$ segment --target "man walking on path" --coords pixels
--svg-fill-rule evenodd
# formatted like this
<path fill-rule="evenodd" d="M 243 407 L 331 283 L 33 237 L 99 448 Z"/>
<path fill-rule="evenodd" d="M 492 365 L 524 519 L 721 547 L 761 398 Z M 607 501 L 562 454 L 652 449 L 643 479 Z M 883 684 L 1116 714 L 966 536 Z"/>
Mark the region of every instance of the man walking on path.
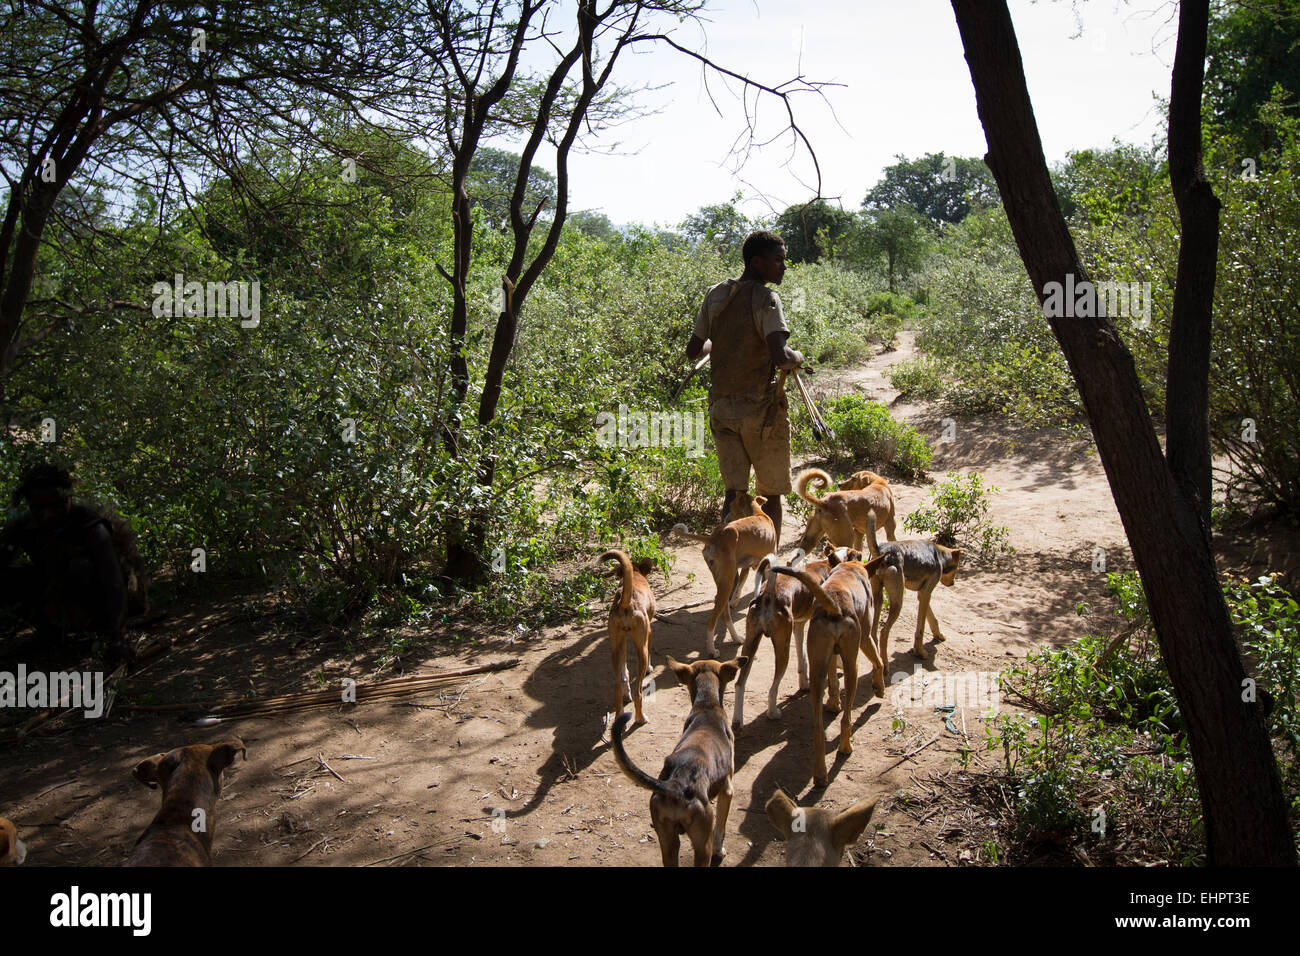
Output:
<path fill-rule="evenodd" d="M 778 295 L 766 283 L 780 284 L 785 272 L 786 247 L 780 236 L 761 230 L 746 237 L 742 251 L 746 267 L 739 279 L 729 279 L 711 287 L 706 294 L 685 353 L 693 361 L 705 352 L 711 355 L 712 372 L 709 393 L 710 425 L 726 490 L 724 511 L 729 521 L 731 504 L 738 492 L 748 492 L 751 466 L 755 475 L 755 494 L 767 497 L 764 510 L 773 522 L 779 543 L 782 519 L 781 495 L 791 492 L 789 422 L 786 395 L 776 389 L 776 370 L 799 368 L 804 356 L 785 345 L 789 334 Z"/>

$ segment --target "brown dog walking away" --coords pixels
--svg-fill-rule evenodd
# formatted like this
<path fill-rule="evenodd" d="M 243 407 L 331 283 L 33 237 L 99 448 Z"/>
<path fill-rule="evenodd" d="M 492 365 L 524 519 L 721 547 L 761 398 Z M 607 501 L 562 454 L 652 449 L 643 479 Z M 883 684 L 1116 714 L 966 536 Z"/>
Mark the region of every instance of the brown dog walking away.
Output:
<path fill-rule="evenodd" d="M 852 754 L 852 708 L 857 686 L 857 656 L 861 650 L 872 663 L 875 692 L 883 697 L 885 693 L 884 668 L 874 643 L 870 640 L 873 599 L 871 579 L 884 560 L 878 557 L 865 564 L 855 559 L 838 564 L 823 584 L 807 572 L 784 567 L 775 568 L 776 573 L 797 577 L 812 593 L 818 604 L 807 627 L 807 649 L 810 677 L 810 696 L 813 713 L 813 779 L 816 786 L 825 786 L 828 779 L 822 693 L 824 687 L 827 694 L 825 707 L 833 713 L 841 712 L 840 754 Z M 839 695 L 835 659 L 837 655 L 845 677 L 843 697 Z"/>
<path fill-rule="evenodd" d="M 879 797 L 865 799 L 838 813 L 829 809 L 800 807 L 786 794 L 779 789 L 764 806 L 769 820 L 785 844 L 786 867 L 837 867 L 841 862 L 846 848 L 856 842 L 872 817 L 878 803 Z"/>
<path fill-rule="evenodd" d="M 651 626 L 655 613 L 655 598 L 645 575 L 649 573 L 651 562 L 643 562 L 640 568 L 634 566 L 628 553 L 612 548 L 599 556 L 597 563 L 613 560 L 618 562 L 623 582 L 615 593 L 608 621 L 608 629 L 615 684 L 615 714 L 622 714 L 629 697 L 629 685 L 627 663 L 627 643 L 632 643 L 637 655 L 637 677 L 631 688 L 631 699 L 634 705 L 635 721 L 638 725 L 646 722 L 643 711 L 643 686 L 648 669 Z"/>
<path fill-rule="evenodd" d="M 725 829 L 733 791 L 734 739 L 722 702 L 725 686 L 747 662 L 742 658 L 724 663 L 705 659 L 686 666 L 668 656 L 667 665 L 688 688 L 692 698 L 692 708 L 677 745 L 665 761 L 658 780 L 635 767 L 624 750 L 623 734 L 630 716 L 618 715 L 611 731 L 617 764 L 635 784 L 651 791 L 650 814 L 659 841 L 664 867 L 677 867 L 681 835 L 685 833 L 694 851 L 694 865 L 698 867 L 721 861 L 726 853 L 724 846 Z"/>
<path fill-rule="evenodd" d="M 872 636 L 874 642 L 879 628 L 878 646 L 881 659 L 888 662 L 888 643 L 890 631 L 901 610 L 905 589 L 918 592 L 918 606 L 913 652 L 919 658 L 928 660 L 932 655 L 923 644 L 925 625 L 927 621 L 936 642 L 946 641 L 931 607 L 931 598 L 937 584 L 953 585 L 963 554 L 960 549 L 953 549 L 925 540 L 890 541 L 878 548 L 878 555 L 885 560 L 873 581 L 875 591 Z M 880 619 L 883 597 L 889 597 L 889 609 L 882 629 Z M 869 539 L 876 552 L 874 524 L 869 522 Z"/>
<path fill-rule="evenodd" d="M 221 790 L 221 774 L 241 754 L 246 758 L 245 746 L 239 738 L 232 738 L 214 746 L 200 744 L 186 746 L 152 756 L 136 766 L 133 776 L 152 789 L 162 788 L 162 802 L 159 812 L 137 842 L 125 865 L 130 867 L 145 866 L 210 866 L 214 807 Z"/>
<path fill-rule="evenodd" d="M 732 505 L 732 520 L 709 535 L 692 534 L 685 524 L 676 524 L 673 530 L 681 535 L 704 543 L 702 553 L 714 579 L 717 590 L 714 608 L 707 622 L 706 654 L 712 657 L 716 652 L 714 636 L 720 621 L 725 621 L 727 631 L 736 643 L 742 643 L 732 622 L 730 611 L 741 591 L 751 569 L 777 547 L 774 523 L 762 509 L 767 499 L 761 496 L 752 498 L 744 493 L 737 493 Z"/>
<path fill-rule="evenodd" d="M 21 865 L 26 858 L 27 850 L 25 845 L 18 835 L 17 827 L 8 818 L 0 817 L 0 866 L 10 866 Z"/>
<path fill-rule="evenodd" d="M 808 668 L 805 650 L 805 626 L 812 614 L 816 603 L 812 594 L 798 579 L 776 575 L 772 568 L 777 563 L 776 554 L 764 558 L 756 570 L 763 588 L 750 604 L 746 617 L 746 638 L 739 656 L 748 659 L 737 680 L 732 724 L 735 731 L 739 732 L 744 723 L 743 708 L 746 683 L 762 636 L 768 636 L 772 640 L 775 656 L 775 670 L 768 696 L 767 716 L 775 721 L 782 714 L 776 702 L 780 683 L 788 666 L 790 646 L 792 638 L 796 649 L 800 691 L 809 688 Z M 809 562 L 804 566 L 805 570 L 824 582 L 840 559 L 833 552 L 829 559 Z"/>
<path fill-rule="evenodd" d="M 861 552 L 868 527 L 868 516 L 873 516 L 878 526 L 883 526 L 890 541 L 895 540 L 895 507 L 892 490 L 884 478 L 872 472 L 860 472 L 848 479 L 856 484 L 870 475 L 866 486 L 853 490 L 840 490 L 819 498 L 808 490 L 814 480 L 821 489 L 831 485 L 831 476 L 819 469 L 808 469 L 796 478 L 795 492 L 814 509 L 799 547 L 808 552 L 824 534 L 833 547 L 850 547 Z"/>

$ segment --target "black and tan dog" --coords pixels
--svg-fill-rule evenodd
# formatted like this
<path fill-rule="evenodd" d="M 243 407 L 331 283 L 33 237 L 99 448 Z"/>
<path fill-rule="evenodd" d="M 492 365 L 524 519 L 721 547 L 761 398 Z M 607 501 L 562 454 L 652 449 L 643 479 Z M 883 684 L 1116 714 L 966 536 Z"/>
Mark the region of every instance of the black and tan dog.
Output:
<path fill-rule="evenodd" d="M 780 683 L 788 666 L 790 646 L 793 639 L 797 654 L 799 690 L 807 690 L 809 686 L 808 668 L 805 650 L 805 627 L 816 605 L 813 595 L 799 579 L 777 574 L 771 569 L 777 562 L 775 554 L 764 557 L 757 570 L 762 589 L 758 592 L 748 608 L 746 619 L 746 638 L 740 654 L 748 660 L 737 680 L 732 725 L 738 733 L 744 723 L 743 708 L 746 683 L 762 637 L 767 635 L 772 640 L 775 656 L 775 670 L 768 696 L 767 717 L 773 720 L 779 719 L 782 713 L 776 703 Z M 802 568 L 823 582 L 848 553 L 848 549 L 841 549 L 838 554 L 832 549 L 826 560 L 809 561 Z"/>
<path fill-rule="evenodd" d="M 633 644 L 637 657 L 637 676 L 630 689 L 637 725 L 645 723 L 643 708 L 643 686 L 648 669 L 651 627 L 656 608 L 654 595 L 646 578 L 653 563 L 648 560 L 635 567 L 626 551 L 611 549 L 600 555 L 596 562 L 617 561 L 622 582 L 613 599 L 608 622 L 608 630 L 614 675 L 615 713 L 622 714 L 629 697 L 629 678 L 627 666 L 627 643 Z"/>
<path fill-rule="evenodd" d="M 717 590 L 714 607 L 707 622 L 706 655 L 713 656 L 716 652 L 714 636 L 720 622 L 724 621 L 732 640 L 739 644 L 741 640 L 736 631 L 730 613 L 752 568 L 776 548 L 776 532 L 771 519 L 761 509 L 767 498 L 738 493 L 733 500 L 731 515 L 734 520 L 721 526 L 710 535 L 692 534 L 685 524 L 676 524 L 673 530 L 681 535 L 703 543 L 702 553 L 714 579 Z"/>
<path fill-rule="evenodd" d="M 819 469 L 808 469 L 796 478 L 795 490 L 800 497 L 814 508 L 799 546 L 808 552 L 824 534 L 833 547 L 850 547 L 861 552 L 868 525 L 868 516 L 873 517 L 878 526 L 884 526 L 888 540 L 895 540 L 895 506 L 892 490 L 887 480 L 873 472 L 865 471 L 856 473 L 842 485 L 840 490 L 820 498 L 809 491 L 810 484 L 816 482 L 819 488 L 828 488 L 831 483 L 830 475 Z"/>
<path fill-rule="evenodd" d="M 210 866 L 215 804 L 220 793 L 222 772 L 232 764 L 238 754 L 246 756 L 245 746 L 239 738 L 232 738 L 214 746 L 199 744 L 186 746 L 152 756 L 136 766 L 134 777 L 152 789 L 162 788 L 162 802 L 158 813 L 139 839 L 125 865 L 129 867 L 146 866 Z"/>
<path fill-rule="evenodd" d="M 840 754 L 852 754 L 852 708 L 857 686 L 857 658 L 859 651 L 867 655 L 874 668 L 873 683 L 876 693 L 883 697 L 885 693 L 884 666 L 870 637 L 874 602 L 871 580 L 884 560 L 878 556 L 864 565 L 858 553 L 850 552 L 849 559 L 837 565 L 823 584 L 807 572 L 784 567 L 776 567 L 775 572 L 798 578 L 812 593 L 818 604 L 807 626 L 807 650 L 810 678 L 810 697 L 813 713 L 813 778 L 816 785 L 824 787 L 828 779 L 825 751 L 822 690 L 826 689 L 825 709 L 841 713 Z M 844 698 L 839 695 L 836 655 L 844 671 Z"/>
<path fill-rule="evenodd" d="M 725 857 L 724 836 L 733 791 L 734 737 L 721 702 L 726 682 L 733 679 L 746 662 L 743 657 L 724 663 L 705 659 L 686 666 L 668 656 L 667 665 L 688 688 L 693 702 L 682 735 L 672 753 L 666 758 L 658 779 L 652 778 L 633 764 L 624 750 L 623 734 L 630 716 L 622 713 L 614 722 L 612 734 L 615 757 L 622 771 L 637 785 L 651 791 L 650 810 L 652 824 L 658 836 L 664 867 L 677 867 L 681 835 L 685 833 L 694 851 L 694 865 L 700 868 Z"/>
<path fill-rule="evenodd" d="M 824 808 L 804 808 L 779 789 L 766 804 L 765 809 L 769 820 L 785 844 L 786 865 L 798 867 L 836 867 L 842 861 L 845 849 L 856 842 L 869 822 L 877 806 L 879 797 L 865 799 L 838 813 Z"/>
<path fill-rule="evenodd" d="M 945 640 L 931 606 L 932 593 L 938 584 L 953 586 L 963 553 L 960 549 L 953 549 L 925 540 L 890 541 L 878 548 L 878 555 L 883 561 L 873 581 L 875 592 L 872 638 L 874 642 L 879 628 L 878 648 L 882 661 L 888 662 L 888 643 L 890 631 L 901 610 L 905 589 L 918 592 L 918 604 L 913 653 L 923 660 L 933 656 L 923 644 L 925 624 L 927 620 L 936 643 Z M 889 601 L 889 610 L 882 627 L 880 620 L 882 601 L 887 594 Z M 875 551 L 875 530 L 873 524 L 869 528 L 869 539 Z"/>

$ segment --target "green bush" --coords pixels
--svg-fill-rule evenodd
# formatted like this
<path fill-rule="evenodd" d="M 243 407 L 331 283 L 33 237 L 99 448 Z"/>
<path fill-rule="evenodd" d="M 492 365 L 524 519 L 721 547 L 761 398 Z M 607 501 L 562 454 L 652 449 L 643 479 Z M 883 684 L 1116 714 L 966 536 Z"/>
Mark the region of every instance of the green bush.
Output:
<path fill-rule="evenodd" d="M 939 543 L 952 547 L 959 544 L 991 559 L 1015 549 L 1008 544 L 1008 528 L 991 524 L 988 515 L 991 495 L 997 492 L 997 487 L 984 487 L 982 474 L 976 473 L 964 476 L 949 472 L 945 480 L 931 489 L 929 502 L 905 517 L 903 523 L 905 528 L 934 536 Z"/>
<path fill-rule="evenodd" d="M 822 411 L 825 422 L 834 431 L 836 439 L 829 450 L 836 457 L 851 459 L 863 459 L 886 464 L 909 476 L 921 475 L 933 459 L 933 450 L 926 441 L 912 426 L 895 421 L 883 404 L 867 400 L 857 395 L 845 395 L 830 401 Z"/>
<path fill-rule="evenodd" d="M 1006 856 L 1013 862 L 1026 856 L 1026 842 L 1056 827 L 1058 841 L 1091 840 L 1096 852 L 1115 854 L 1116 862 L 1134 863 L 1152 855 L 1189 865 L 1203 861 L 1201 810 L 1181 712 L 1155 638 L 1137 573 L 1109 573 L 1108 588 L 1124 626 L 1113 639 L 1087 634 L 1068 647 L 1031 652 L 1024 662 L 1001 674 L 1000 685 L 1007 698 L 1041 712 L 1035 720 L 1008 714 L 986 730 L 988 748 L 1004 750 L 1003 776 L 1013 785 L 1012 820 Z M 1225 583 L 1224 593 L 1232 618 L 1254 660 L 1253 673 L 1260 689 L 1273 697 L 1270 728 L 1288 802 L 1300 838 L 1300 729 L 1295 692 L 1300 684 L 1300 605 L 1269 576 Z M 1097 831 L 1098 807 L 1107 824 Z"/>
<path fill-rule="evenodd" d="M 903 397 L 924 401 L 934 401 L 943 397 L 950 387 L 937 361 L 927 355 L 920 358 L 896 363 L 888 367 L 884 373 L 892 386 L 900 392 Z"/>

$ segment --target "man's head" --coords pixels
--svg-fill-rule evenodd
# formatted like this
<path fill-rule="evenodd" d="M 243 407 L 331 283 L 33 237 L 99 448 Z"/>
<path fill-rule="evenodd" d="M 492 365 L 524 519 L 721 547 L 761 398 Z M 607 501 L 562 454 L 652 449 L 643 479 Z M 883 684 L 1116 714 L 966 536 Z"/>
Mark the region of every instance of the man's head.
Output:
<path fill-rule="evenodd" d="M 46 528 L 56 528 L 62 524 L 69 512 L 70 499 L 68 495 L 73 485 L 72 475 L 66 470 L 49 464 L 40 464 L 27 469 L 22 476 L 21 481 L 13 495 L 13 501 L 16 505 L 25 500 L 39 526 Z"/>
<path fill-rule="evenodd" d="M 743 244 L 742 251 L 747 271 L 762 281 L 780 284 L 786 269 L 786 247 L 780 236 L 766 231 L 757 231 L 749 235 Z"/>

